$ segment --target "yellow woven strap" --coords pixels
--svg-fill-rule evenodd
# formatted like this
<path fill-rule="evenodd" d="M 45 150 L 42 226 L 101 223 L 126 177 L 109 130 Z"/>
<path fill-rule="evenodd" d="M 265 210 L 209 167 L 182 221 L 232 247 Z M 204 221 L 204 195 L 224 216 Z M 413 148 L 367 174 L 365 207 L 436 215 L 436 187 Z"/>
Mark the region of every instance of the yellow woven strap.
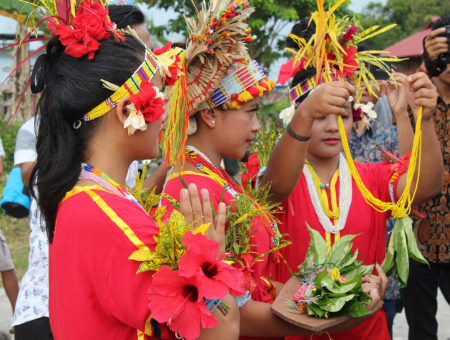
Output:
<path fill-rule="evenodd" d="M 128 80 L 109 97 L 82 117 L 86 122 L 102 116 L 117 106 L 117 103 L 123 98 L 138 93 L 140 90 L 140 86 L 143 80 L 147 80 L 150 81 L 156 72 L 158 65 L 158 58 L 151 50 L 147 48 L 146 51 L 145 59 L 139 67 Z"/>
<path fill-rule="evenodd" d="M 86 192 L 99 207 L 124 233 L 127 237 L 138 249 L 150 251 L 150 249 L 142 242 L 125 222 L 114 212 L 100 196 L 91 190 L 86 190 Z"/>
<path fill-rule="evenodd" d="M 91 190 L 86 190 L 86 192 L 105 214 L 122 230 L 127 237 L 138 249 L 150 251 L 150 250 L 136 235 L 131 229 L 107 204 L 100 196 Z M 153 332 L 152 331 L 151 321 L 152 319 L 151 314 L 147 319 L 145 323 L 145 328 L 144 332 L 137 330 L 137 336 L 138 340 L 145 340 L 145 335 L 151 336 Z"/>
<path fill-rule="evenodd" d="M 349 147 L 344 127 L 341 116 L 338 116 L 338 120 L 341 138 L 348 166 L 357 186 L 366 202 L 379 212 L 385 212 L 392 209 L 392 216 L 395 218 L 401 218 L 408 215 L 411 211 L 411 205 L 416 193 L 420 174 L 422 139 L 422 129 L 421 125 L 422 113 L 422 107 L 420 107 L 416 121 L 416 126 L 412 152 L 407 174 L 407 179 L 404 191 L 396 204 L 389 202 L 384 202 L 374 197 L 371 192 L 367 189 L 362 181 L 352 158 Z M 418 164 L 417 175 L 414 192 L 411 196 L 410 191 L 417 163 Z"/>

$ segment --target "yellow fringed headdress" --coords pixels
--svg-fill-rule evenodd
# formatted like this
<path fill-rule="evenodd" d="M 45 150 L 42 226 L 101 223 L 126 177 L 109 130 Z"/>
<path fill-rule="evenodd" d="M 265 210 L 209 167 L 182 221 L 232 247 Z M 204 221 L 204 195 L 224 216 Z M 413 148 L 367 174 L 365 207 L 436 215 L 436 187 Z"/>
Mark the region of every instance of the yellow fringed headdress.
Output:
<path fill-rule="evenodd" d="M 294 100 L 321 83 L 336 80 L 353 79 L 358 89 L 357 102 L 364 92 L 360 85 L 363 80 L 367 85 L 371 79 L 376 85 L 376 80 L 370 71 L 370 64 L 386 72 L 391 80 L 396 82 L 390 72 L 390 66 L 385 62 L 397 62 L 401 60 L 393 56 L 388 56 L 390 52 L 377 50 L 358 52 L 357 45 L 370 38 L 393 28 L 395 24 L 379 29 L 377 25 L 363 31 L 358 21 L 349 18 L 337 19 L 334 14 L 336 10 L 345 0 L 340 0 L 326 12 L 324 8 L 324 0 L 317 0 L 318 11 L 312 14 L 310 21 L 316 25 L 315 32 L 308 41 L 293 34 L 288 35 L 298 44 L 299 50 L 286 49 L 296 55 L 288 63 L 282 66 L 278 82 L 283 83 L 300 71 L 312 68 L 316 69 L 316 74 L 309 82 L 315 86 L 307 86 L 308 84 L 300 84 L 290 90 L 290 99 Z M 366 87 L 367 92 L 376 95 L 372 87 Z M 329 77 L 331 71 L 335 76 Z"/>
<path fill-rule="evenodd" d="M 166 153 L 165 164 L 172 164 L 177 167 L 181 167 L 184 162 L 184 150 L 189 124 L 189 117 L 206 103 L 205 107 L 212 108 L 218 105 L 225 104 L 232 109 L 238 108 L 247 101 L 272 90 L 275 84 L 267 79 L 256 61 L 252 61 L 247 54 L 246 42 L 254 40 L 245 18 L 255 10 L 245 0 L 212 0 L 209 6 L 204 2 L 201 9 L 194 18 L 185 18 L 190 36 L 186 51 L 180 55 L 183 73 L 171 91 L 167 125 L 162 142 L 162 146 Z"/>

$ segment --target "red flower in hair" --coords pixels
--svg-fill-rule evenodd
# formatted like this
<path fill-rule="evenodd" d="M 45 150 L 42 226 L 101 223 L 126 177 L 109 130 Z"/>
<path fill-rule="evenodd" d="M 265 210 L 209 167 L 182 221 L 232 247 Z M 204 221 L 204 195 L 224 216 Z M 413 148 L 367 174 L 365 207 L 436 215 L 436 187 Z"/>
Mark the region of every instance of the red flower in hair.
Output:
<path fill-rule="evenodd" d="M 136 94 L 132 95 L 130 98 L 130 102 L 134 104 L 137 111 L 140 111 L 144 117 L 145 122 L 148 123 L 159 120 L 164 113 L 164 104 L 165 104 L 163 95 L 156 86 L 152 83 L 147 80 L 143 80 L 140 86 L 141 90 Z"/>
<path fill-rule="evenodd" d="M 300 62 L 296 61 L 295 67 L 293 66 L 294 64 L 295 57 L 294 57 L 285 64 L 281 66 L 277 82 L 278 83 L 284 86 L 284 85 L 289 79 L 293 77 L 304 68 L 304 64 L 305 64 L 303 60 Z"/>
<path fill-rule="evenodd" d="M 358 64 L 354 58 L 355 54 L 357 53 L 357 49 L 353 46 L 349 46 L 347 47 L 343 47 L 343 48 L 346 53 L 347 54 L 342 54 L 343 58 L 343 62 L 344 66 L 342 72 L 339 68 L 337 64 L 331 64 L 331 67 L 335 69 L 336 70 L 335 72 L 338 76 L 343 77 L 347 77 L 347 75 L 349 75 L 354 71 L 358 69 Z M 336 60 L 336 55 L 333 53 L 329 53 L 328 56 L 328 60 Z"/>
<path fill-rule="evenodd" d="M 89 55 L 88 59 L 94 59 L 94 53 L 100 45 L 99 40 L 109 38 L 110 34 L 107 30 L 113 30 L 113 24 L 109 22 L 108 15 L 108 11 L 99 2 L 91 0 L 84 0 L 79 6 L 76 16 L 72 20 L 72 26 L 64 25 L 56 25 L 55 35 L 60 35 L 60 42 L 66 46 L 65 53 L 77 58 L 81 57 L 86 54 Z"/>
<path fill-rule="evenodd" d="M 180 66 L 181 59 L 178 55 L 182 50 L 179 48 L 172 49 L 171 44 L 173 43 L 169 42 L 163 47 L 154 50 L 153 53 L 159 57 L 160 65 L 163 72 L 164 73 L 165 83 L 168 86 L 173 86 L 178 79 L 181 74 L 183 74 L 182 70 Z"/>
<path fill-rule="evenodd" d="M 217 325 L 217 321 L 206 306 L 203 299 L 204 293 L 199 289 L 196 277 L 188 278 L 180 275 L 179 271 L 173 271 L 166 265 L 160 267 L 159 271 L 153 276 L 153 280 L 148 292 L 149 303 L 148 306 L 151 312 L 151 316 L 160 323 L 166 322 L 172 331 L 189 340 L 199 337 L 200 333 L 200 328 L 211 328 Z"/>

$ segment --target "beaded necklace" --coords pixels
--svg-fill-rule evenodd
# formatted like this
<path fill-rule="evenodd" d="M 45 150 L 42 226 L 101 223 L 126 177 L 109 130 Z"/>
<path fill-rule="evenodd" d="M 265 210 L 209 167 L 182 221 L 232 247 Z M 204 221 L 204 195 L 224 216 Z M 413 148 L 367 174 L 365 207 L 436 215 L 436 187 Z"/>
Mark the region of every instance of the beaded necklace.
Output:
<path fill-rule="evenodd" d="M 228 192 L 234 197 L 239 194 L 247 195 L 252 201 L 255 201 L 253 197 L 242 189 L 228 174 L 223 168 L 217 169 L 207 157 L 194 147 L 190 145 L 186 147 L 185 154 L 185 160 L 212 178 Z M 279 236 L 278 230 L 276 224 L 268 217 L 269 211 L 265 217 L 261 216 L 256 217 L 263 225 L 271 238 L 271 248 L 277 247 L 279 244 L 278 240 Z M 280 251 L 276 250 L 270 253 L 271 259 L 277 259 Z M 259 203 L 255 203 L 254 208 L 260 207 Z"/>
<path fill-rule="evenodd" d="M 322 195 L 320 185 L 320 181 L 314 171 L 310 164 L 306 163 L 303 170 L 311 200 L 320 223 L 326 232 L 336 234 L 344 229 L 349 211 L 352 200 L 352 179 L 345 158 L 341 152 L 339 163 L 340 191 L 339 189 L 339 207 L 335 213 L 330 210 Z M 337 223 L 333 225 L 329 218 L 338 219 Z"/>
<path fill-rule="evenodd" d="M 134 203 L 138 206 L 142 208 L 142 207 L 134 197 L 131 193 L 130 193 L 122 186 L 109 177 L 109 176 L 99 169 L 98 169 L 91 165 L 82 162 L 82 169 L 80 174 L 79 179 L 84 179 L 91 180 L 95 182 L 107 190 L 121 197 L 128 199 Z"/>

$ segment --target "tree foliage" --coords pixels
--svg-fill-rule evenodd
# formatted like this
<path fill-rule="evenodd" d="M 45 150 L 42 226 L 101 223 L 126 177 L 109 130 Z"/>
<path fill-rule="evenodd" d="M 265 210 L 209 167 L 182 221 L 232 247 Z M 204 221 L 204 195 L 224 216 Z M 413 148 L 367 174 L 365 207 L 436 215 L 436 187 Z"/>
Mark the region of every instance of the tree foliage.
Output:
<path fill-rule="evenodd" d="M 288 32 L 282 30 L 290 23 L 294 23 L 307 17 L 313 12 L 317 10 L 317 0 L 252 0 L 250 5 L 255 7 L 256 11 L 250 15 L 248 23 L 257 39 L 249 45 L 249 51 L 252 58 L 257 60 L 268 73 L 272 63 L 283 55 L 284 41 Z M 151 7 L 167 10 L 172 10 L 179 15 L 176 19 L 169 20 L 168 25 L 155 26 L 150 29 L 150 33 L 157 36 L 165 34 L 180 33 L 187 37 L 187 32 L 183 14 L 189 17 L 195 15 L 195 6 L 201 9 L 201 1 L 197 0 L 140 0 L 146 3 Z M 349 1 L 340 6 L 337 16 L 351 14 L 347 8 Z M 334 4 L 338 0 L 325 0 L 325 4 L 326 8 Z"/>
<path fill-rule="evenodd" d="M 370 27 L 374 25 L 385 26 L 395 22 L 398 26 L 383 34 L 367 41 L 367 43 L 379 48 L 385 48 L 423 29 L 432 16 L 440 16 L 450 12 L 450 0 L 388 0 L 385 6 L 379 2 L 372 2 L 367 5 L 358 17 L 363 27 Z"/>

